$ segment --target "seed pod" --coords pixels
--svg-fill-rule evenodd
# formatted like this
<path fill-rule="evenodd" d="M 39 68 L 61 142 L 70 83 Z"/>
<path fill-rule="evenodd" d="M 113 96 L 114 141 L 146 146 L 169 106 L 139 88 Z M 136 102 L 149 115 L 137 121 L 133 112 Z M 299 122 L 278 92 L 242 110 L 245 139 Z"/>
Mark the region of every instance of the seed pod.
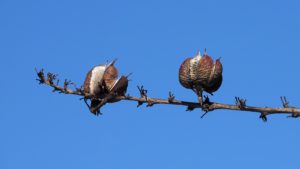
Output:
<path fill-rule="evenodd" d="M 212 70 L 208 83 L 208 86 L 205 87 L 207 92 L 211 94 L 212 93 L 218 90 L 220 87 L 222 83 L 223 78 L 222 77 L 222 72 L 223 70 L 222 65 L 220 61 L 220 59 L 217 59 Z"/>
<path fill-rule="evenodd" d="M 128 85 L 128 77 L 122 76 L 118 79 L 118 81 L 117 79 L 112 87 L 110 92 L 114 92 L 117 96 L 124 96 L 126 93 Z"/>
<path fill-rule="evenodd" d="M 125 95 L 127 88 L 128 84 L 128 80 L 127 77 L 123 76 L 122 77 L 118 79 L 118 71 L 114 65 L 115 61 L 105 65 L 99 65 L 92 68 L 88 73 L 84 82 L 84 92 L 91 95 L 95 97 L 91 99 L 91 104 L 90 109 L 93 114 L 98 115 L 98 111 L 96 107 L 100 104 L 99 98 L 100 99 L 108 98 L 111 98 L 106 101 L 109 102 L 113 102 L 120 101 L 115 99 L 116 96 L 121 96 Z"/>
<path fill-rule="evenodd" d="M 118 71 L 117 70 L 114 66 L 115 61 L 105 65 L 99 65 L 92 68 L 88 73 L 84 82 L 84 89 L 85 93 L 90 94 L 97 97 L 101 98 L 108 92 L 110 87 L 112 86 L 116 79 L 118 75 Z"/>
<path fill-rule="evenodd" d="M 199 97 L 201 96 L 202 98 L 202 91 L 205 91 L 211 94 L 216 91 L 218 90 L 222 83 L 222 65 L 219 58 L 218 58 L 214 64 L 213 61 L 211 57 L 205 53 L 202 57 L 198 51 L 198 54 L 192 58 L 187 58 L 181 65 L 179 71 L 179 80 L 182 86 L 186 88 L 191 89 L 196 92 Z"/>
<path fill-rule="evenodd" d="M 190 66 L 190 62 L 192 58 L 187 58 L 181 65 L 179 71 L 179 80 L 182 86 L 189 89 L 192 89 L 193 85 L 193 81 L 191 79 Z"/>
<path fill-rule="evenodd" d="M 197 77 L 196 82 L 197 80 L 197 85 L 203 86 L 202 87 L 207 85 L 209 79 L 212 71 L 213 65 L 213 61 L 211 57 L 206 54 L 204 54 L 202 58 L 199 61 L 197 67 L 195 67 L 195 72 L 197 72 Z"/>
<path fill-rule="evenodd" d="M 116 68 L 112 63 L 111 65 L 107 67 L 103 76 L 104 86 L 105 84 L 105 89 L 108 91 L 110 91 L 117 80 L 118 76 L 118 70 Z"/>

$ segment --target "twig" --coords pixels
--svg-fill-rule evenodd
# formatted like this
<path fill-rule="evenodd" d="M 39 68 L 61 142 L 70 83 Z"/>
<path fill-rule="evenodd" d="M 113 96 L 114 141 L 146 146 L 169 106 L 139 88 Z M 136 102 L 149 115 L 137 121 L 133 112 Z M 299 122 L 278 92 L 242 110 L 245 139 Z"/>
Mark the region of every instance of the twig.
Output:
<path fill-rule="evenodd" d="M 168 100 L 170 103 L 174 101 L 172 100 L 175 100 L 175 96 L 170 90 Z"/>

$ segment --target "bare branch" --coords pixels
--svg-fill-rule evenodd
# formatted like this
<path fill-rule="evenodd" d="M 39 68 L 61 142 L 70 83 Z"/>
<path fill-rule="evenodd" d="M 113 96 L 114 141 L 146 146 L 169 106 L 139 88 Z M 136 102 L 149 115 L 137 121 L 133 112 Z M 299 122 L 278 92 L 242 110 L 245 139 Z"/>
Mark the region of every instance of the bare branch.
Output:
<path fill-rule="evenodd" d="M 88 99 L 98 99 L 102 102 L 94 109 L 98 109 L 97 110 L 107 103 L 107 101 L 112 99 L 117 100 L 121 100 L 134 101 L 138 102 L 138 107 L 145 103 L 148 108 L 156 104 L 178 105 L 187 107 L 187 111 L 192 111 L 197 108 L 201 109 L 206 113 L 202 117 L 209 112 L 222 109 L 225 110 L 232 110 L 246 112 L 255 112 L 260 113 L 260 117 L 263 121 L 267 121 L 267 116 L 274 114 L 287 114 L 291 117 L 295 118 L 300 116 L 300 108 L 290 107 L 286 97 L 281 97 L 281 99 L 283 106 L 282 108 L 263 107 L 259 107 L 251 106 L 246 105 L 246 99 L 242 99 L 238 97 L 235 97 L 235 104 L 227 104 L 212 102 L 209 100 L 208 96 L 204 97 L 204 101 L 202 105 L 197 102 L 190 102 L 186 101 L 176 100 L 173 93 L 169 92 L 169 96 L 167 99 L 153 98 L 148 97 L 148 90 L 145 90 L 143 86 L 137 86 L 140 93 L 140 97 L 133 97 L 128 94 L 125 96 L 117 96 L 113 93 L 108 94 L 107 96 L 102 99 L 95 97 L 85 93 L 82 87 L 80 88 L 75 87 L 75 91 L 67 87 L 71 84 L 75 84 L 72 81 L 65 80 L 63 88 L 53 81 L 57 79 L 57 74 L 49 73 L 47 75 L 47 80 L 45 77 L 44 70 L 42 69 L 39 71 L 36 70 L 38 78 L 39 83 L 47 85 L 53 88 L 53 91 L 59 91 L 59 93 L 70 94 L 74 95 L 83 96 L 86 103 L 89 106 L 86 101 Z"/>

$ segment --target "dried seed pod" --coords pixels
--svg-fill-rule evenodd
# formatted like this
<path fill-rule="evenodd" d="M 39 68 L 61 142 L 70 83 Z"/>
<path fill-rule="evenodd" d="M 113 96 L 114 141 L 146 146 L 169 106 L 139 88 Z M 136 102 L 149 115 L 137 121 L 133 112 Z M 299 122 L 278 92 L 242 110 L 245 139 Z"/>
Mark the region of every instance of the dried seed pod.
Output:
<path fill-rule="evenodd" d="M 191 89 L 196 92 L 196 93 L 199 97 L 199 101 L 201 105 L 202 103 L 202 92 L 205 91 L 211 94 L 216 91 L 218 90 L 222 83 L 222 65 L 219 58 L 218 58 L 214 64 L 213 61 L 211 57 L 205 53 L 202 57 L 199 51 L 198 54 L 192 58 L 187 58 L 181 65 L 179 71 L 179 80 L 182 86 L 186 88 Z"/>
<path fill-rule="evenodd" d="M 220 61 L 220 59 L 217 59 L 212 70 L 210 77 L 208 81 L 208 86 L 205 87 L 206 90 L 205 91 L 211 94 L 219 89 L 222 83 L 223 78 L 222 76 L 222 72 L 223 70 L 222 65 Z"/>
<path fill-rule="evenodd" d="M 91 104 L 90 109 L 94 110 L 93 108 L 97 106 L 100 102 L 99 99 L 103 99 L 105 97 L 109 95 L 113 95 L 118 96 L 125 95 L 127 89 L 128 83 L 128 78 L 123 76 L 117 80 L 118 76 L 118 71 L 114 65 L 115 61 L 114 61 L 110 63 L 105 65 L 99 65 L 94 67 L 87 73 L 86 78 L 84 82 L 84 92 L 95 97 L 91 99 Z M 109 102 L 113 102 L 117 101 L 112 96 L 112 99 L 107 101 Z M 97 111 L 93 111 L 91 112 L 97 115 Z"/>
<path fill-rule="evenodd" d="M 206 54 L 204 54 L 202 58 L 199 61 L 197 67 L 195 67 L 195 72 L 197 72 L 197 77 L 196 81 L 197 85 L 202 87 L 207 85 L 209 79 L 213 68 L 213 61 L 211 57 Z"/>
<path fill-rule="evenodd" d="M 105 84 L 105 89 L 108 91 L 110 91 L 117 80 L 118 76 L 118 71 L 114 65 L 115 64 L 110 64 L 112 65 L 108 66 L 103 76 L 104 86 Z"/>
<path fill-rule="evenodd" d="M 110 92 L 112 92 L 118 96 L 124 96 L 126 93 L 128 85 L 128 77 L 122 76 L 117 80 L 116 80 L 112 87 Z M 110 102 L 115 102 L 120 100 L 112 99 L 111 98 Z"/>
<path fill-rule="evenodd" d="M 85 93 L 90 94 L 97 97 L 102 98 L 107 92 L 109 87 L 113 84 L 116 79 L 118 75 L 118 71 L 117 70 L 114 66 L 115 61 L 105 65 L 99 65 L 92 68 L 88 73 L 84 82 L 84 89 Z"/>
<path fill-rule="evenodd" d="M 186 88 L 191 89 L 193 88 L 193 82 L 191 78 L 190 71 L 191 70 L 190 67 L 190 62 L 192 58 L 187 58 L 181 65 L 179 71 L 179 80 L 182 86 Z"/>

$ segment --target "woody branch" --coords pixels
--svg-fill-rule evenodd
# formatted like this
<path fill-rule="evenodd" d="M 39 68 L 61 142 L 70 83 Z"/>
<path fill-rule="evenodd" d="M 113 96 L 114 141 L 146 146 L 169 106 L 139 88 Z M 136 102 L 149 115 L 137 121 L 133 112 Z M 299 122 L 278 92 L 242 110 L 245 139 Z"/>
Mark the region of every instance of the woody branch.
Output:
<path fill-rule="evenodd" d="M 209 112 L 216 110 L 232 110 L 246 112 L 253 112 L 260 113 L 260 117 L 263 121 L 267 121 L 267 116 L 274 114 L 287 114 L 291 117 L 296 118 L 300 116 L 300 108 L 290 107 L 286 97 L 281 97 L 282 107 L 281 108 L 263 107 L 248 106 L 245 99 L 242 99 L 238 97 L 235 98 L 235 104 L 228 104 L 213 102 L 210 101 L 208 97 L 205 97 L 203 104 L 201 105 L 197 102 L 193 102 L 177 100 L 174 95 L 170 91 L 168 99 L 153 98 L 148 96 L 148 92 L 143 86 L 139 87 L 138 85 L 138 89 L 140 93 L 140 97 L 136 97 L 128 95 L 121 96 L 117 96 L 113 99 L 122 100 L 135 101 L 138 103 L 137 107 L 138 107 L 144 104 L 148 107 L 158 104 L 178 105 L 187 107 L 187 111 L 191 111 L 197 108 L 202 109 L 205 113 L 204 115 Z M 74 83 L 66 79 L 63 86 L 59 86 L 59 81 L 56 74 L 48 72 L 46 76 L 43 70 L 36 71 L 38 77 L 37 81 L 41 84 L 47 85 L 53 88 L 52 92 L 57 92 L 67 94 L 82 96 L 86 99 L 90 99 L 90 98 L 94 97 L 84 92 L 83 87 L 77 88 Z M 74 85 L 74 89 L 70 89 L 68 85 Z"/>

